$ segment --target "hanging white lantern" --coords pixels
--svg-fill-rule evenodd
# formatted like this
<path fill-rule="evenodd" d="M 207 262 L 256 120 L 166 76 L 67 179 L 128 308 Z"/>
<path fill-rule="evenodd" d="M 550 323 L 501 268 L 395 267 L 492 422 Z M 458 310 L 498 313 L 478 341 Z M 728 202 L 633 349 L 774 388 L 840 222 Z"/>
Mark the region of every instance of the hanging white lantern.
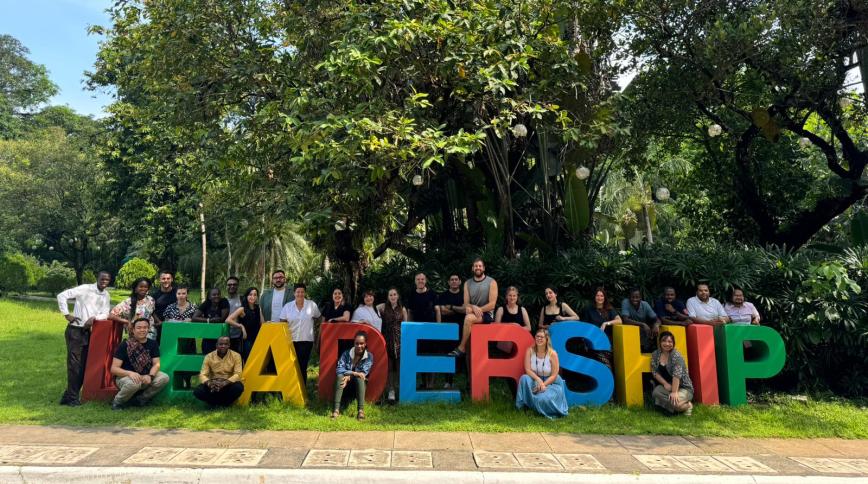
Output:
<path fill-rule="evenodd" d="M 799 146 L 802 148 L 807 148 L 811 143 L 809 138 L 805 137 L 801 137 L 799 140 Z"/>
<path fill-rule="evenodd" d="M 657 200 L 663 202 L 667 201 L 670 197 L 670 191 L 665 187 L 659 187 L 656 191 L 656 196 Z"/>
<path fill-rule="evenodd" d="M 586 180 L 590 175 L 590 170 L 586 167 L 583 165 L 577 168 L 575 172 L 577 178 L 581 180 Z"/>
<path fill-rule="evenodd" d="M 711 137 L 716 137 L 722 134 L 722 127 L 718 124 L 714 124 L 708 127 L 708 135 Z"/>
<path fill-rule="evenodd" d="M 527 136 L 528 131 L 525 125 L 521 123 L 517 123 L 512 129 L 512 132 L 515 137 L 520 138 Z"/>
<path fill-rule="evenodd" d="M 421 186 L 423 183 L 423 179 L 421 175 L 418 174 L 413 176 L 412 180 L 412 184 L 417 187 Z"/>
<path fill-rule="evenodd" d="M 474 163 L 472 161 L 468 161 L 467 164 L 467 168 L 471 170 L 475 169 L 474 168 Z"/>
<path fill-rule="evenodd" d="M 336 221 L 334 227 L 336 232 L 337 231 L 342 231 L 346 230 L 347 227 L 347 223 L 345 219 L 340 219 Z"/>

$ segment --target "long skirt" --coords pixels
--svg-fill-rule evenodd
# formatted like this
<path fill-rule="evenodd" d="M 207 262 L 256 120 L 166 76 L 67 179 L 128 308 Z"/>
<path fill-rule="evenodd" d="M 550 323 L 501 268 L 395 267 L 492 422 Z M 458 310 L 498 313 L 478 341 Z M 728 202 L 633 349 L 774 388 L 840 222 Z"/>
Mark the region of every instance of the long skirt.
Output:
<path fill-rule="evenodd" d="M 516 400 L 516 407 L 519 409 L 526 407 L 530 408 L 550 419 L 568 415 L 568 407 L 565 392 L 565 385 L 563 380 L 560 376 L 541 393 L 533 393 L 533 389 L 536 383 L 529 375 L 522 375 L 519 382 Z"/>

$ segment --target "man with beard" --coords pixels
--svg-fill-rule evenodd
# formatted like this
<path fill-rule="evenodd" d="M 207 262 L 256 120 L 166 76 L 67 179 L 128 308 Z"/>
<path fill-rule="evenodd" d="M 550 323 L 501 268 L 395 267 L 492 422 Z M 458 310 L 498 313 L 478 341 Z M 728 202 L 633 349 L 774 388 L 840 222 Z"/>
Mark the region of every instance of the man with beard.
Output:
<path fill-rule="evenodd" d="M 717 299 L 710 297 L 710 291 L 708 283 L 699 283 L 697 287 L 696 295 L 687 301 L 687 306 L 688 314 L 693 324 L 703 324 L 715 326 L 721 325 L 728 322 L 729 318 L 722 305 Z"/>
<path fill-rule="evenodd" d="M 493 311 L 497 303 L 498 291 L 498 286 L 495 280 L 485 274 L 485 268 L 483 260 L 478 258 L 473 261 L 472 270 L 473 274 L 472 278 L 466 281 L 464 287 L 464 304 L 465 314 L 463 332 L 459 346 L 451 352 L 450 356 L 461 357 L 466 354 L 466 347 L 469 340 L 473 325 L 491 323 L 494 319 Z"/>
<path fill-rule="evenodd" d="M 293 293 L 286 290 L 286 276 L 284 270 L 275 270 L 272 275 L 272 287 L 264 291 L 260 299 L 260 305 L 264 321 L 268 322 L 272 321 L 277 322 L 284 306 L 293 299 Z"/>

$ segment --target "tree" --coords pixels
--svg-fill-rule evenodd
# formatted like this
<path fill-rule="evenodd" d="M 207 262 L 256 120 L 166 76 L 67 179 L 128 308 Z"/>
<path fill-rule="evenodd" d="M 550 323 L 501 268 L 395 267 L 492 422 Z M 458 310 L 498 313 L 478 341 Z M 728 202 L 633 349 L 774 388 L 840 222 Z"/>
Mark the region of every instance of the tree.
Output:
<path fill-rule="evenodd" d="M 347 287 L 352 290 L 371 258 L 391 248 L 404 251 L 419 250 L 418 228 L 461 209 L 468 230 L 485 223 L 506 224 L 504 251 L 514 256 L 517 228 L 512 222 L 519 205 L 559 220 L 546 232 L 552 235 L 563 225 L 563 187 L 580 162 L 594 167 L 617 130 L 610 100 L 615 69 L 607 63 L 617 18 L 603 2 L 536 1 L 523 3 L 431 0 L 360 2 L 189 2 L 180 7 L 157 2 L 123 2 L 112 9 L 113 27 L 94 30 L 106 35 L 92 83 L 116 87 L 120 102 L 136 113 L 134 119 L 151 138 L 169 137 L 176 146 L 201 153 L 189 173 L 200 185 L 226 182 L 257 216 L 302 222 L 312 243 L 343 271 Z M 446 208 L 447 191 L 429 180 L 449 181 L 475 192 L 464 199 L 466 206 Z M 530 133 L 546 133 L 549 153 L 526 156 L 540 144 L 514 136 L 513 126 L 523 122 Z M 542 182 L 558 208 L 540 211 L 535 185 Z M 493 189 L 498 195 L 488 208 L 495 215 L 480 214 L 480 198 Z M 141 154 L 156 164 L 172 163 L 154 154 L 155 146 L 141 143 Z M 550 173 L 539 176 L 539 159 L 557 158 Z M 521 230 L 537 231 L 535 218 L 521 216 Z M 463 178 L 470 173 L 482 173 L 481 186 Z M 481 150 L 486 139 L 505 156 Z M 594 180 L 604 180 L 604 168 Z"/>
<path fill-rule="evenodd" d="M 37 106 L 48 101 L 50 97 L 58 92 L 57 86 L 49 80 L 45 67 L 34 63 L 27 58 L 29 50 L 13 37 L 5 34 L 0 34 L 0 139 L 13 137 L 18 135 L 24 122 L 24 118 Z"/>
<path fill-rule="evenodd" d="M 45 255 L 67 262 L 75 270 L 76 280 L 81 283 L 84 270 L 96 256 L 101 245 L 106 246 L 113 237 L 106 224 L 110 217 L 102 208 L 100 199 L 103 195 L 104 179 L 102 167 L 94 153 L 87 148 L 85 143 L 74 140 L 60 128 L 48 128 L 24 139 L 0 141 L 0 210 L 5 230 L 12 234 L 21 246 L 32 251 L 42 251 Z M 87 118 L 80 118 L 79 123 L 93 123 Z"/>
<path fill-rule="evenodd" d="M 749 229 L 759 242 L 797 248 L 808 242 L 815 233 L 867 194 L 868 186 L 862 179 L 867 162 L 864 94 L 851 91 L 846 84 L 848 72 L 856 68 L 855 53 L 866 46 L 864 30 L 868 12 L 860 2 L 811 0 L 796 2 L 785 0 L 695 0 L 689 1 L 649 0 L 634 3 L 631 12 L 634 54 L 645 61 L 629 93 L 636 101 L 636 127 L 647 135 L 682 140 L 688 139 L 705 149 L 705 161 L 699 174 L 716 182 L 719 199 L 732 204 L 753 222 Z"/>

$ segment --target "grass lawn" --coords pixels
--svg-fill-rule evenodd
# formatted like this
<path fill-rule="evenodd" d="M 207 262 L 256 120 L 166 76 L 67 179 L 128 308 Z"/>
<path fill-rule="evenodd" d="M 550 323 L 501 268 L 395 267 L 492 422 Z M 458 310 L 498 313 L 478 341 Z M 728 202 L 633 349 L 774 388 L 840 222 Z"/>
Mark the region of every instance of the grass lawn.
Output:
<path fill-rule="evenodd" d="M 273 402 L 243 408 L 209 411 L 194 403 L 159 403 L 149 407 L 112 412 L 107 403 L 87 403 L 77 409 L 60 406 L 58 401 L 65 386 L 65 347 L 63 339 L 64 322 L 53 302 L 1 299 L 0 307 L 0 424 L 14 424 L 92 426 L 125 426 L 158 428 L 312 430 L 401 430 L 519 432 L 534 431 L 612 434 L 653 434 L 711 436 L 868 438 L 868 409 L 865 401 L 838 400 L 799 402 L 780 396 L 770 398 L 764 403 L 735 408 L 697 406 L 692 417 L 668 417 L 649 409 L 630 409 L 611 404 L 598 408 L 572 408 L 568 417 L 553 421 L 516 409 L 504 385 L 493 385 L 493 403 L 477 404 L 466 401 L 456 405 L 431 404 L 386 406 L 370 405 L 366 411 L 368 419 L 361 424 L 349 416 L 333 421 L 327 417 L 327 405 L 315 400 L 304 410 Z M 315 381 L 312 377 L 307 391 L 316 396 Z"/>

